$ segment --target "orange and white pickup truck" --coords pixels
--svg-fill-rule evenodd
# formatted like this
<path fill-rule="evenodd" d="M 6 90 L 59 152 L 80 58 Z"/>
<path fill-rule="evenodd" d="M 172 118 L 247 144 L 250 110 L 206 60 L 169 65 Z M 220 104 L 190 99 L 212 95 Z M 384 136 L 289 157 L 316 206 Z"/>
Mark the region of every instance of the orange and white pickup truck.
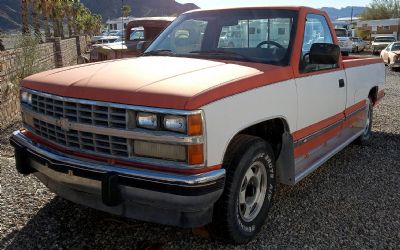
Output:
<path fill-rule="evenodd" d="M 77 203 L 118 215 L 141 220 L 185 227 L 196 227 L 207 225 L 217 238 L 237 244 L 249 242 L 261 228 L 267 218 L 277 182 L 294 185 L 352 142 L 365 143 L 370 139 L 374 107 L 384 95 L 385 69 L 381 58 L 357 58 L 341 56 L 334 30 L 326 12 L 306 7 L 251 7 L 213 10 L 197 10 L 182 14 L 170 24 L 146 50 L 141 57 L 102 62 L 57 69 L 30 76 L 22 81 L 21 104 L 24 127 L 12 135 L 11 142 L 15 149 L 16 166 L 21 174 L 33 174 L 59 196 Z"/>

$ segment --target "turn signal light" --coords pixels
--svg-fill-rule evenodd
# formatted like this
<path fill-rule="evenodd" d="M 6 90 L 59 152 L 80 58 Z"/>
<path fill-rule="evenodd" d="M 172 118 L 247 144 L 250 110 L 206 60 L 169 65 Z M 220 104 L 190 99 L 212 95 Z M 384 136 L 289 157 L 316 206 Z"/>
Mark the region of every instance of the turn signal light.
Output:
<path fill-rule="evenodd" d="M 191 136 L 202 135 L 203 133 L 203 123 L 201 114 L 198 114 L 194 115 L 189 115 L 188 118 L 188 126 L 187 124 L 188 130 L 188 135 Z"/>
<path fill-rule="evenodd" d="M 199 144 L 195 145 L 189 145 L 188 148 L 188 164 L 190 165 L 194 165 L 203 164 L 204 162 L 204 149 L 203 144 Z"/>

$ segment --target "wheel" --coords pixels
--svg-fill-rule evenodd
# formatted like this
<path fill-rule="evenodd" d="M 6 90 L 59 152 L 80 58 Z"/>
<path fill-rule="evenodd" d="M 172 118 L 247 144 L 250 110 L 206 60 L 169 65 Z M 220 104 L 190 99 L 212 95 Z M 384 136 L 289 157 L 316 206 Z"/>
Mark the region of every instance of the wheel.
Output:
<path fill-rule="evenodd" d="M 367 145 L 371 137 L 371 132 L 373 121 L 373 103 L 371 98 L 369 97 L 367 100 L 368 103 L 366 104 L 368 105 L 367 112 L 367 120 L 364 129 L 363 133 L 360 137 L 359 136 L 355 142 L 360 145 Z"/>
<path fill-rule="evenodd" d="M 212 236 L 227 243 L 240 244 L 249 242 L 261 229 L 267 217 L 268 212 L 271 206 L 273 195 L 275 191 L 275 161 L 273 151 L 270 145 L 259 137 L 244 135 L 238 135 L 229 146 L 227 159 L 223 164 L 227 171 L 225 187 L 223 194 L 214 206 L 213 220 L 209 227 Z"/>

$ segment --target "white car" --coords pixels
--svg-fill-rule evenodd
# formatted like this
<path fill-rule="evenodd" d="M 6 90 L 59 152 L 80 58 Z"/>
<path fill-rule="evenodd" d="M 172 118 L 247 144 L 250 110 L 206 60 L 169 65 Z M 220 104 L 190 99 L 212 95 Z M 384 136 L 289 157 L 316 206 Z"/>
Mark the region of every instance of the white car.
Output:
<path fill-rule="evenodd" d="M 391 44 L 392 43 L 396 41 L 396 38 L 392 36 L 376 36 L 373 42 L 372 43 L 372 53 L 375 54 L 381 51 Z"/>

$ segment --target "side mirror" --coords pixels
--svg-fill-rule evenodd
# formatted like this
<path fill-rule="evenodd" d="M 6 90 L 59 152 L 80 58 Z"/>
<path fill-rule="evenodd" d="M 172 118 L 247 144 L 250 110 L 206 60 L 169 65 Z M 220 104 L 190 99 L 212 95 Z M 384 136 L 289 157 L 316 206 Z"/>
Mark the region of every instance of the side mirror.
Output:
<path fill-rule="evenodd" d="M 309 60 L 311 64 L 337 64 L 339 61 L 340 53 L 340 48 L 339 46 L 335 44 L 321 43 L 313 43 L 311 47 L 309 54 Z"/>

